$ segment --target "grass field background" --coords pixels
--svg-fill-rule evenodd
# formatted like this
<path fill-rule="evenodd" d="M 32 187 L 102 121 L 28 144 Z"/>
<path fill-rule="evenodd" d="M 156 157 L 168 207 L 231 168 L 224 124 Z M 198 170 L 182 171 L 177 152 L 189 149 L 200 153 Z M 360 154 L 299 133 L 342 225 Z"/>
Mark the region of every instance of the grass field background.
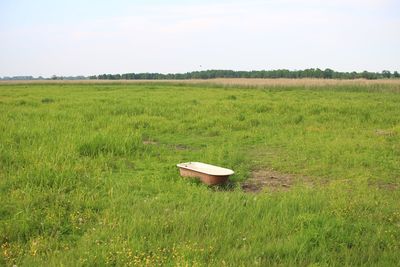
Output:
<path fill-rule="evenodd" d="M 0 265 L 37 266 L 149 265 L 178 266 L 255 266 L 259 265 L 346 266 L 367 265 L 400 266 L 400 104 L 399 83 L 342 83 L 334 84 L 249 84 L 224 83 L 194 84 L 154 83 L 108 83 L 0 84 Z M 202 161 L 236 170 L 230 187 L 210 188 L 195 181 L 180 177 L 175 164 L 186 161 Z M 313 181 L 311 186 L 298 182 L 286 191 L 276 191 L 266 188 L 259 194 L 244 193 L 240 184 L 251 176 L 252 170 L 266 169 L 296 176 L 306 176 Z"/>

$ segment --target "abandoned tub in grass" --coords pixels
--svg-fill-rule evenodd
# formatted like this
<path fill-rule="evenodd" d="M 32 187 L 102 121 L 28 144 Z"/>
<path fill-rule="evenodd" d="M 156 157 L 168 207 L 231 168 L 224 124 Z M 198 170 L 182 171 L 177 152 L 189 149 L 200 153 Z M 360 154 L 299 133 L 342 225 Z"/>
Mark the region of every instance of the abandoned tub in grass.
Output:
<path fill-rule="evenodd" d="M 224 168 L 212 165 L 199 162 L 189 162 L 177 164 L 180 170 L 180 175 L 186 177 L 195 177 L 199 178 L 204 183 L 208 185 L 215 185 L 224 183 L 228 180 L 229 176 L 234 174 L 234 171 Z"/>

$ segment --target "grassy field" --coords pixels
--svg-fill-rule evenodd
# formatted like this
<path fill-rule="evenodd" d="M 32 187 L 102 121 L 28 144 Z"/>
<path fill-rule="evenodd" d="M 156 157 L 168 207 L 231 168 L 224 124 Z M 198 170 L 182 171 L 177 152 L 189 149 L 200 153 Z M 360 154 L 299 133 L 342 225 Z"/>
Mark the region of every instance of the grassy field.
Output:
<path fill-rule="evenodd" d="M 0 265 L 37 266 L 100 266 L 104 265 L 175 266 L 295 266 L 400 266 L 400 83 L 355 82 L 317 83 L 280 82 L 275 84 L 197 83 L 183 84 L 165 83 L 110 83 L 0 84 Z M 229 186 L 210 188 L 195 181 L 180 177 L 175 164 L 187 161 L 200 161 L 230 168 L 236 171 Z M 260 193 L 244 192 L 241 185 L 258 174 L 272 171 L 279 177 L 291 177 L 291 184 L 282 188 L 264 187 Z"/>

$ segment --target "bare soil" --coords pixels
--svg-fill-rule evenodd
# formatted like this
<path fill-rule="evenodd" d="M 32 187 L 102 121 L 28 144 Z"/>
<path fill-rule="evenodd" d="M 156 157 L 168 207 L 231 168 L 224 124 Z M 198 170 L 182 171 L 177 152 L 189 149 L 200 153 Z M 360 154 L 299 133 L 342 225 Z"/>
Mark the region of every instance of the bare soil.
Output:
<path fill-rule="evenodd" d="M 368 183 L 370 184 L 368 185 L 378 187 L 380 189 L 391 191 L 395 191 L 399 189 L 400 188 L 400 184 L 398 183 L 390 182 L 376 181 L 372 181 Z"/>
<path fill-rule="evenodd" d="M 145 145 L 157 145 L 158 143 L 156 141 L 148 140 L 144 140 L 143 143 Z"/>
<path fill-rule="evenodd" d="M 375 132 L 376 135 L 381 136 L 392 136 L 396 135 L 395 131 L 391 130 L 387 130 L 377 129 Z"/>
<path fill-rule="evenodd" d="M 295 176 L 291 174 L 286 174 L 282 173 L 272 170 L 264 169 L 252 171 L 250 178 L 243 183 L 242 184 L 242 188 L 245 192 L 254 193 L 258 193 L 266 190 L 274 192 L 279 191 L 288 191 L 293 185 L 297 183 L 301 183 L 307 186 L 311 187 L 315 185 L 315 182 L 311 178 L 303 176 Z"/>
<path fill-rule="evenodd" d="M 175 144 L 175 149 L 178 150 L 186 150 L 190 149 L 190 147 L 186 145 L 181 144 L 177 144 L 176 146 Z"/>

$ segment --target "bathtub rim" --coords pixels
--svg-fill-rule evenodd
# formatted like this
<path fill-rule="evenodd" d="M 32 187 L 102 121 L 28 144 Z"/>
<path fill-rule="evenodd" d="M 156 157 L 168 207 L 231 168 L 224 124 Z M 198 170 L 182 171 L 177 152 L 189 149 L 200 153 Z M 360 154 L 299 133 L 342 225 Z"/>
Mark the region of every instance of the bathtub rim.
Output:
<path fill-rule="evenodd" d="M 235 173 L 233 170 L 221 167 L 214 165 L 209 164 L 201 162 L 183 162 L 185 163 L 180 163 L 176 165 L 177 167 L 200 173 L 201 173 L 213 176 L 229 176 L 234 174 Z M 206 165 L 204 166 L 206 167 L 210 167 L 214 169 L 218 169 L 222 171 L 225 171 L 225 173 L 213 173 L 212 171 L 208 171 L 200 168 L 194 168 L 189 166 L 192 164 Z"/>

